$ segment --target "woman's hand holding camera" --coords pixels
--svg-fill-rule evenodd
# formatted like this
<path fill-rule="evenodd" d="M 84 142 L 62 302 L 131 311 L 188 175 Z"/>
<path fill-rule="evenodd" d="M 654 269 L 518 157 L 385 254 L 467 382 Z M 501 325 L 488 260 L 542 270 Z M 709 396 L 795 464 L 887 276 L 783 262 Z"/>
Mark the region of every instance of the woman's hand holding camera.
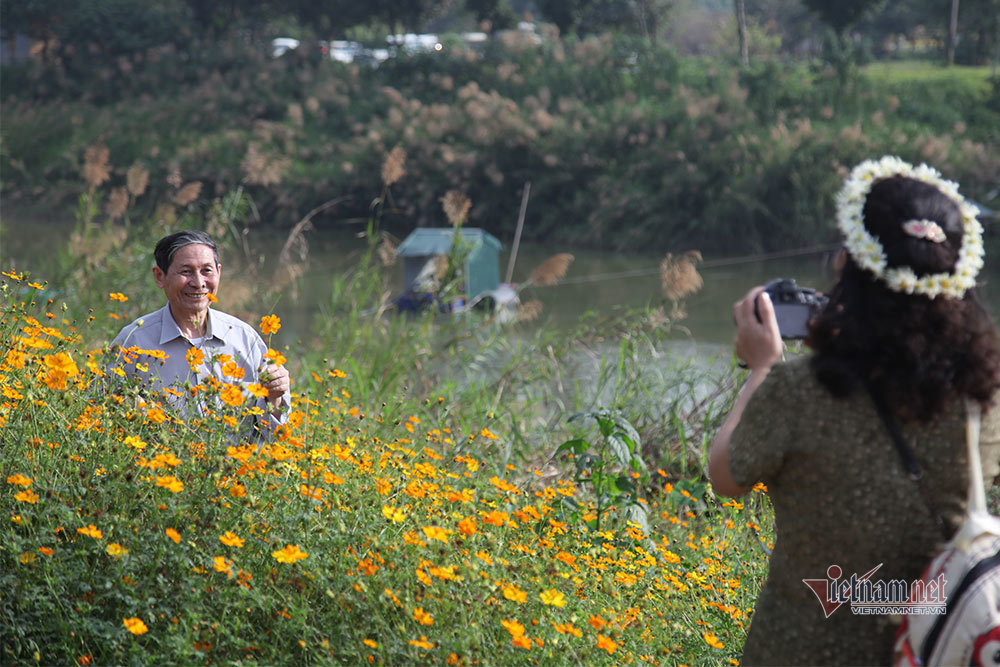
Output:
<path fill-rule="evenodd" d="M 750 290 L 745 297 L 736 303 L 733 308 L 733 315 L 737 330 L 735 344 L 736 355 L 751 369 L 767 369 L 782 358 L 783 345 L 771 298 L 760 285 Z"/>

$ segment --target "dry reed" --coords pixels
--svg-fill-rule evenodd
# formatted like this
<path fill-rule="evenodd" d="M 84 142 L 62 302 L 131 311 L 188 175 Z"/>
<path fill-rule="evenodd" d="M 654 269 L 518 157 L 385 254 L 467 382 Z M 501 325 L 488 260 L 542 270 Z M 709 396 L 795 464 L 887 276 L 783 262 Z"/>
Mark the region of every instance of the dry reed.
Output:
<path fill-rule="evenodd" d="M 104 144 L 96 144 L 87 148 L 84 155 L 83 177 L 88 187 L 92 190 L 98 187 L 104 183 L 110 178 L 109 154 L 109 149 Z"/>
<path fill-rule="evenodd" d="M 660 265 L 661 286 L 664 294 L 674 304 L 670 316 L 676 319 L 681 319 L 686 315 L 681 304 L 683 298 L 700 290 L 703 285 L 703 279 L 697 271 L 695 265 L 703 260 L 700 252 L 696 250 L 691 250 L 676 258 L 672 253 L 667 253 Z"/>
<path fill-rule="evenodd" d="M 444 196 L 439 198 L 446 216 L 452 226 L 457 228 L 463 225 L 467 219 L 468 213 L 472 203 L 466 195 L 456 190 L 450 190 Z"/>
<path fill-rule="evenodd" d="M 557 284 L 565 275 L 574 258 L 573 254 L 565 253 L 560 253 L 550 257 L 537 266 L 531 273 L 529 280 L 530 284 L 542 286 L 549 286 Z"/>
<path fill-rule="evenodd" d="M 395 146 L 386 158 L 382 166 L 381 173 L 384 185 L 388 187 L 399 181 L 405 173 L 406 152 L 401 146 Z"/>

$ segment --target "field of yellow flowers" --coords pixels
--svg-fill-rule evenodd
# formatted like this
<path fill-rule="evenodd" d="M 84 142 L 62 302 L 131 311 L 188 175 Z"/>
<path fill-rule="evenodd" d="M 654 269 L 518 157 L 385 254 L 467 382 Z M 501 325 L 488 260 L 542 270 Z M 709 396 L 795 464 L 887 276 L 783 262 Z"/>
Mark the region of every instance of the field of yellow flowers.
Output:
<path fill-rule="evenodd" d="M 7 270 L 0 278 L 0 514 L 0 659 L 7 664 L 307 663 L 586 664 L 736 664 L 767 561 L 757 539 L 768 533 L 765 495 L 757 491 L 743 504 L 716 500 L 697 471 L 683 478 L 674 470 L 615 469 L 623 484 L 635 479 L 631 501 L 647 518 L 644 528 L 623 511 L 622 495 L 596 494 L 591 473 L 600 458 L 602 434 L 587 434 L 557 456 L 512 459 L 509 450 L 515 435 L 475 405 L 453 404 L 443 396 L 373 396 L 370 381 L 328 363 L 296 368 L 292 410 L 285 425 L 259 442 L 244 429 L 256 387 L 233 378 L 184 389 L 212 408 L 187 419 L 169 408 L 169 396 L 143 395 L 116 376 L 115 364 L 140 362 L 141 355 L 110 359 L 108 350 L 88 345 L 85 318 L 70 320 L 58 298 L 59 288 Z M 259 321 L 268 341 L 281 327 L 273 314 Z M 109 302 L 128 300 L 126 294 L 111 292 Z"/>

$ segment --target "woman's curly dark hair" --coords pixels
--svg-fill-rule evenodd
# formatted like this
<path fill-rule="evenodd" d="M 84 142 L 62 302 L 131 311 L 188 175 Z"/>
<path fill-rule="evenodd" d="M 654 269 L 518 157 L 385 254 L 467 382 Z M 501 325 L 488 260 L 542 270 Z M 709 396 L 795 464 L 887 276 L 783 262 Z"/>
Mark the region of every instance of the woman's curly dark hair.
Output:
<path fill-rule="evenodd" d="M 825 309 L 810 324 L 809 342 L 815 350 L 811 362 L 816 378 L 835 396 L 842 397 L 868 385 L 905 421 L 930 421 L 942 413 L 950 402 L 967 396 L 987 408 L 1000 384 L 1000 347 L 997 330 L 971 289 L 962 299 L 896 293 L 849 257 Z M 963 229 L 958 205 L 933 186 L 910 178 L 895 176 L 873 184 L 863 209 L 865 227 L 884 246 L 888 267 L 909 266 L 918 276 L 953 271 L 962 241 Z M 945 231 L 946 241 L 939 244 L 905 234 L 902 224 L 909 220 L 933 220 Z"/>

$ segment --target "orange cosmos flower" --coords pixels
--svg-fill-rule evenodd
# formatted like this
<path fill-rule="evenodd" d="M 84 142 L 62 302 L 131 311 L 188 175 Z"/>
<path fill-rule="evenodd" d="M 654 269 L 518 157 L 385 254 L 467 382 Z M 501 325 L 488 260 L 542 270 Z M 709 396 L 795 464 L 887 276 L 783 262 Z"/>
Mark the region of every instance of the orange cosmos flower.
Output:
<path fill-rule="evenodd" d="M 519 604 L 526 602 L 527 598 L 527 593 L 512 584 L 509 584 L 504 587 L 503 592 L 504 597 Z"/>
<path fill-rule="evenodd" d="M 428 641 L 426 635 L 421 635 L 420 640 L 409 640 L 409 644 L 423 649 L 428 650 L 434 647 L 433 643 Z"/>
<path fill-rule="evenodd" d="M 613 654 L 617 648 L 618 644 L 608 637 L 599 634 L 596 644 L 597 647 L 606 650 L 609 654 Z"/>
<path fill-rule="evenodd" d="M 281 327 L 280 318 L 274 314 L 262 317 L 260 324 L 260 329 L 263 334 L 270 335 L 278 332 Z"/>
<path fill-rule="evenodd" d="M 187 362 L 193 371 L 204 361 L 205 355 L 203 351 L 197 348 L 192 347 L 188 351 L 185 356 Z"/>
<path fill-rule="evenodd" d="M 171 528 L 167 528 L 164 533 L 173 541 L 179 544 L 181 537 L 179 533 L 175 529 Z"/>
<path fill-rule="evenodd" d="M 594 628 L 599 630 L 607 624 L 605 620 L 599 616 L 595 615 L 591 615 L 588 620 L 588 624 L 589 624 Z"/>
<path fill-rule="evenodd" d="M 20 369 L 24 367 L 27 361 L 27 356 L 23 351 L 12 349 L 6 353 L 5 360 L 5 364 L 14 369 Z"/>
<path fill-rule="evenodd" d="M 576 627 L 571 623 L 559 624 L 553 623 L 553 627 L 562 634 L 570 634 L 578 638 L 582 637 L 582 630 Z"/>
<path fill-rule="evenodd" d="M 166 488 L 173 493 L 178 493 L 183 490 L 184 486 L 182 482 L 172 475 L 165 476 L 156 476 L 156 486 Z"/>
<path fill-rule="evenodd" d="M 477 525 L 475 519 L 468 517 L 460 521 L 457 527 L 459 532 L 468 536 L 474 535 L 477 531 Z"/>
<path fill-rule="evenodd" d="M 512 638 L 512 644 L 516 647 L 521 648 L 526 650 L 530 650 L 532 646 L 532 642 L 530 638 L 523 636 L 517 636 Z"/>
<path fill-rule="evenodd" d="M 237 407 L 243 404 L 244 400 L 243 394 L 239 387 L 226 383 L 220 393 L 220 398 L 227 404 L 234 407 Z"/>
<path fill-rule="evenodd" d="M 123 303 L 129 299 L 123 293 L 118 292 L 118 293 L 109 293 L 109 299 L 113 301 L 118 301 Z"/>
<path fill-rule="evenodd" d="M 484 427 L 480 432 L 480 436 L 484 437 L 491 440 L 495 440 L 499 437 L 492 433 L 489 429 Z"/>
<path fill-rule="evenodd" d="M 148 628 L 142 620 L 135 617 L 123 619 L 123 623 L 128 630 L 130 632 L 134 635 L 140 635 L 147 632 Z"/>
<path fill-rule="evenodd" d="M 298 545 L 288 545 L 283 549 L 272 552 L 272 557 L 282 563 L 291 564 L 308 557 L 308 554 L 300 549 Z"/>
<path fill-rule="evenodd" d="M 272 361 L 275 365 L 284 365 L 287 361 L 287 359 L 282 353 L 270 348 L 265 355 L 265 359 Z"/>
<path fill-rule="evenodd" d="M 512 637 L 516 637 L 523 636 L 525 632 L 525 627 L 521 623 L 514 619 L 508 620 L 501 620 L 501 625 L 510 633 Z"/>
<path fill-rule="evenodd" d="M 710 632 L 704 632 L 703 637 L 704 641 L 710 646 L 717 649 L 721 649 L 724 648 L 724 644 L 720 641 L 714 633 Z"/>
<path fill-rule="evenodd" d="M 210 303 L 217 303 L 218 299 L 216 295 L 211 293 L 207 293 L 206 295 L 207 299 Z"/>
<path fill-rule="evenodd" d="M 244 546 L 244 540 L 243 540 L 231 532 L 227 530 L 224 535 L 220 536 L 220 540 L 224 545 L 240 548 Z"/>
<path fill-rule="evenodd" d="M 93 538 L 94 539 L 100 539 L 104 535 L 95 525 L 91 524 L 86 527 L 82 527 L 77 529 L 77 533 L 85 535 Z"/>
<path fill-rule="evenodd" d="M 228 361 L 222 365 L 221 371 L 223 375 L 227 377 L 231 377 L 235 379 L 241 379 L 245 377 L 245 369 L 240 366 L 234 361 Z"/>
<path fill-rule="evenodd" d="M 19 473 L 15 473 L 14 475 L 8 476 L 6 480 L 8 484 L 24 486 L 30 486 L 33 480 Z"/>
<path fill-rule="evenodd" d="M 428 613 L 426 613 L 422 607 L 417 607 L 414 609 L 413 616 L 414 620 L 423 625 L 427 626 L 432 625 L 434 621 L 433 616 Z"/>
<path fill-rule="evenodd" d="M 223 556 L 215 556 L 213 559 L 213 569 L 219 572 L 227 574 L 230 579 L 233 575 L 232 569 L 233 565 L 233 561 Z"/>
<path fill-rule="evenodd" d="M 54 554 L 54 550 L 48 547 L 39 547 L 39 552 L 46 556 L 51 556 Z"/>

